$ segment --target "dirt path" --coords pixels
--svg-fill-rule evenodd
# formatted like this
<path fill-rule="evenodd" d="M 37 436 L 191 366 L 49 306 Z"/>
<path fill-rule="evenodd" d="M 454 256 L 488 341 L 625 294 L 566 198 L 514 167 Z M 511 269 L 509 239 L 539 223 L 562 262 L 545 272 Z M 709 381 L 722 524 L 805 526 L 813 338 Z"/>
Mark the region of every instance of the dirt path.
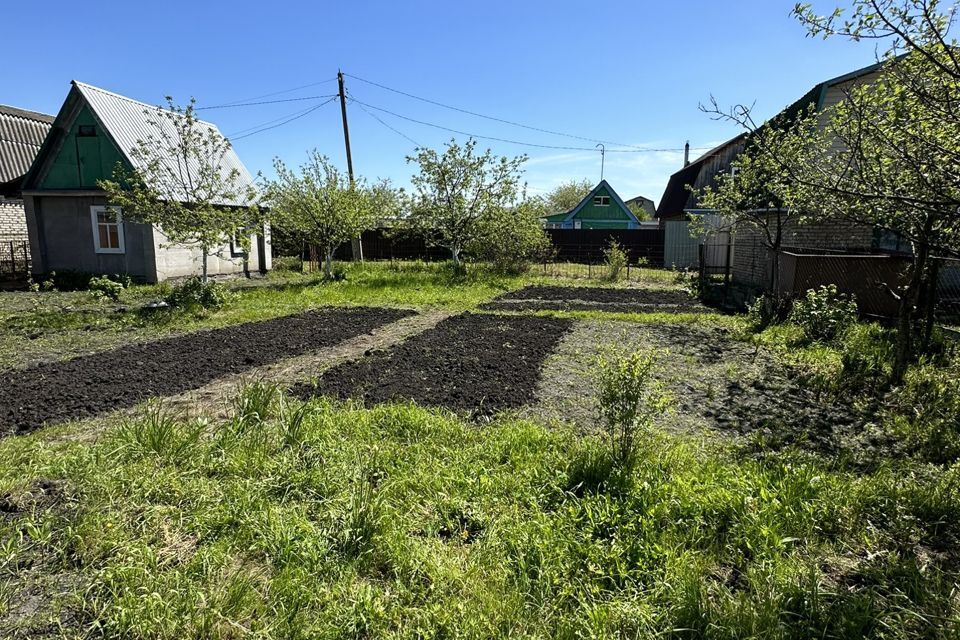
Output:
<path fill-rule="evenodd" d="M 189 415 L 201 413 L 207 415 L 224 416 L 228 410 L 230 403 L 238 388 L 247 383 L 263 380 L 278 384 L 283 388 L 310 381 L 329 369 L 341 363 L 359 358 L 371 352 L 387 348 L 432 328 L 454 313 L 446 310 L 429 310 L 377 328 L 371 333 L 361 335 L 331 347 L 255 369 L 240 375 L 225 377 L 203 387 L 165 400 L 165 404 L 172 409 Z"/>

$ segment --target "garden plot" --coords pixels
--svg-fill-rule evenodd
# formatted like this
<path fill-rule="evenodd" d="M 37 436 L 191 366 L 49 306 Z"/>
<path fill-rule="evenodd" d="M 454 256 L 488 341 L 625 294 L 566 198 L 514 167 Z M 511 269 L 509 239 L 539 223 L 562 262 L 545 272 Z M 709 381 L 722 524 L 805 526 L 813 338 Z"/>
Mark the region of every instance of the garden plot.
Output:
<path fill-rule="evenodd" d="M 662 426 L 674 432 L 711 431 L 755 440 L 759 438 L 775 449 L 787 445 L 796 445 L 825 454 L 864 449 L 871 446 L 865 418 L 845 404 L 820 397 L 791 378 L 788 369 L 763 350 L 732 339 L 726 329 L 675 325 L 638 325 L 634 323 L 586 320 L 578 322 L 545 364 L 536 402 L 526 410 L 539 417 L 572 421 L 585 429 L 596 428 L 597 412 L 592 393 L 593 385 L 592 373 L 597 355 L 607 344 L 624 349 L 651 348 L 659 351 L 658 375 L 674 398 L 674 411 L 663 420 Z"/>
<path fill-rule="evenodd" d="M 595 311 L 632 313 L 643 312 L 713 312 L 684 292 L 673 289 L 571 287 L 535 285 L 509 292 L 480 307 L 487 310 L 536 311 L 540 310 L 559 311 Z"/>
<path fill-rule="evenodd" d="M 371 353 L 359 360 L 344 363 L 327 371 L 319 378 L 316 387 L 300 386 L 294 392 L 303 397 L 320 394 L 341 398 L 354 398 L 372 404 L 399 399 L 413 400 L 424 405 L 439 406 L 476 415 L 491 415 L 501 410 L 521 407 L 531 401 L 540 378 L 541 365 L 573 323 L 569 319 L 465 313 L 442 321 L 434 328 L 417 335 L 387 350 Z"/>
<path fill-rule="evenodd" d="M 376 308 L 330 308 L 271 320 L 194 333 L 183 336 L 129 346 L 61 362 L 44 363 L 30 368 L 0 373 L 0 435 L 28 432 L 41 426 L 86 417 L 133 406 L 150 397 L 174 395 L 200 387 L 216 379 L 331 346 L 412 314 L 409 310 Z"/>

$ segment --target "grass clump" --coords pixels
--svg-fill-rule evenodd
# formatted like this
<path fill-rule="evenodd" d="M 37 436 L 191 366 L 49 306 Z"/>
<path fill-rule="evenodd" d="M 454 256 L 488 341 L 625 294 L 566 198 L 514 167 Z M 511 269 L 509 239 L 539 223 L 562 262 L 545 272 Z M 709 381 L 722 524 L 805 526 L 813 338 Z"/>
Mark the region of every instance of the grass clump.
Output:
<path fill-rule="evenodd" d="M 629 471 L 613 463 L 608 439 L 505 417 L 478 428 L 455 417 L 404 404 L 363 409 L 319 399 L 303 404 L 257 386 L 245 388 L 232 416 L 207 424 L 201 435 L 182 447 L 196 424 L 168 415 L 145 413 L 117 436 L 90 443 L 45 444 L 40 434 L 0 441 L 0 497 L 17 507 L 0 520 L 0 538 L 4 567 L 35 565 L 34 573 L 3 572 L 0 593 L 17 593 L 40 573 L 72 575 L 67 633 L 93 629 L 107 637 L 162 638 L 258 637 L 263 638 L 365 637 L 661 637 L 666 628 L 678 636 L 794 638 L 819 637 L 951 637 L 958 633 L 954 549 L 960 532 L 960 467 L 892 469 L 857 475 L 834 471 L 806 458 L 740 459 L 713 444 L 651 431 L 658 446 L 636 447 Z M 39 483 L 65 487 L 60 497 L 37 503 Z M 0 636 L 9 632 L 7 613 L 0 614 Z"/>

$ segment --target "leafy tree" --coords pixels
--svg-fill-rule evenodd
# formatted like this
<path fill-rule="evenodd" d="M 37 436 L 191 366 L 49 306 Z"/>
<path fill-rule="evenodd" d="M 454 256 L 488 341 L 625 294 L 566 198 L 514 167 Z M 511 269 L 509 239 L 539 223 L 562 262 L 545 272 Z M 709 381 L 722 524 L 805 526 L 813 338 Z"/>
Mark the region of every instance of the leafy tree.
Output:
<path fill-rule="evenodd" d="M 937 276 L 933 255 L 960 256 L 960 53 L 955 40 L 948 38 L 953 19 L 953 10 L 940 11 L 938 0 L 854 0 L 849 19 L 840 8 L 825 18 L 814 14 L 808 5 L 797 5 L 794 12 L 814 36 L 890 41 L 878 80 L 855 87 L 833 111 L 826 129 L 838 141 L 825 162 L 804 174 L 813 198 L 828 198 L 827 211 L 894 232 L 912 245 L 912 261 L 905 286 L 891 289 L 900 299 L 895 381 L 901 380 L 910 357 L 927 348 L 932 328 Z"/>
<path fill-rule="evenodd" d="M 817 114 L 810 112 L 789 120 L 782 117 L 754 130 L 744 152 L 737 156 L 734 166 L 736 171 L 717 175 L 713 186 L 704 187 L 699 194 L 699 201 L 704 208 L 716 210 L 722 216 L 719 228 L 712 226 L 703 219 L 697 220 L 693 226 L 696 232 L 727 231 L 734 235 L 749 231 L 755 233 L 770 255 L 770 272 L 767 284 L 774 297 L 765 299 L 777 306 L 781 305 L 780 266 L 780 254 L 786 228 L 802 222 L 808 202 L 803 197 L 807 194 L 788 172 L 781 169 L 784 162 L 796 166 L 814 162 L 822 155 L 822 138 L 815 135 Z"/>
<path fill-rule="evenodd" d="M 569 180 L 558 185 L 544 196 L 545 209 L 548 215 L 570 211 L 592 190 L 595 185 L 585 178 L 581 180 Z"/>
<path fill-rule="evenodd" d="M 152 133 L 129 150 L 134 167 L 131 171 L 118 164 L 111 180 L 98 181 L 111 205 L 121 208 L 126 219 L 156 225 L 172 243 L 198 246 L 202 254 L 202 281 L 207 281 L 209 256 L 219 251 L 233 237 L 249 251 L 249 231 L 264 224 L 263 211 L 255 205 L 256 193 L 243 179 L 238 169 L 223 170 L 223 160 L 232 145 L 213 126 L 196 119 L 193 98 L 186 107 L 178 106 L 167 96 L 168 107 L 144 110 Z"/>
<path fill-rule="evenodd" d="M 342 243 L 350 241 L 375 223 L 378 212 L 378 205 L 386 196 L 384 184 L 372 189 L 362 180 L 351 181 L 330 163 L 329 159 L 315 150 L 309 154 L 309 159 L 297 172 L 290 169 L 278 158 L 273 161 L 277 178 L 267 184 L 267 196 L 272 208 L 273 219 L 288 234 L 302 242 L 313 244 L 323 249 L 325 258 L 325 273 L 327 278 L 333 278 L 332 260 L 334 252 Z"/>
<path fill-rule="evenodd" d="M 948 37 L 953 14 L 941 11 L 937 0 L 854 0 L 848 19 L 840 8 L 826 16 L 818 16 L 806 4 L 798 4 L 793 11 L 813 36 L 889 41 L 877 79 L 849 88 L 846 99 L 820 116 L 822 126 L 806 131 L 808 143 L 821 151 L 817 154 L 785 155 L 772 146 L 756 145 L 792 187 L 795 204 L 806 209 L 805 218 L 842 218 L 895 232 L 912 246 L 912 260 L 903 285 L 887 282 L 889 291 L 900 299 L 893 382 L 901 381 L 909 361 L 926 347 L 932 326 L 932 313 L 920 313 L 932 309 L 936 285 L 931 255 L 957 256 L 960 245 L 960 59 L 956 42 Z M 755 130 L 749 107 L 738 106 L 726 113 L 713 108 L 713 112 Z"/>
<path fill-rule="evenodd" d="M 634 214 L 638 221 L 646 221 L 651 220 L 651 216 L 647 210 L 643 208 L 640 204 L 635 202 L 631 202 L 628 206 L 629 210 Z"/>
<path fill-rule="evenodd" d="M 475 152 L 476 140 L 470 139 L 463 146 L 451 139 L 442 154 L 432 149 L 418 148 L 415 155 L 407 160 L 418 165 L 420 172 L 412 177 L 414 190 L 411 213 L 407 220 L 408 224 L 438 245 L 450 250 L 454 269 L 461 270 L 461 255 L 466 246 L 475 241 L 483 231 L 483 221 L 512 205 L 517 199 L 522 166 L 527 156 L 496 158 L 489 149 L 483 155 Z"/>
<path fill-rule="evenodd" d="M 468 252 L 482 259 L 490 261 L 496 270 L 507 273 L 521 273 L 528 267 L 530 262 L 545 255 L 550 250 L 551 242 L 542 227 L 540 219 L 545 215 L 542 201 L 538 198 L 530 199 L 524 198 L 517 206 L 489 209 L 479 221 L 478 233 L 468 247 Z"/>

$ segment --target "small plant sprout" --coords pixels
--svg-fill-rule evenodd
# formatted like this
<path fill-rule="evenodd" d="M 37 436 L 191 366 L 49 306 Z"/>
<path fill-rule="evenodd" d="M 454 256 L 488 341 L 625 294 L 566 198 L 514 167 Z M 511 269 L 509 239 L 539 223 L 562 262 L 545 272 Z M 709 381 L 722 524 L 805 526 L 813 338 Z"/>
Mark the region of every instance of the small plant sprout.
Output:
<path fill-rule="evenodd" d="M 637 437 L 649 434 L 653 429 L 656 418 L 666 412 L 671 404 L 671 398 L 665 390 L 661 381 L 654 378 L 655 369 L 659 354 L 652 350 L 623 351 L 611 346 L 598 355 L 596 366 L 596 396 L 601 417 L 610 439 L 612 455 L 615 462 L 624 467 L 630 467 L 634 459 L 637 445 Z"/>

